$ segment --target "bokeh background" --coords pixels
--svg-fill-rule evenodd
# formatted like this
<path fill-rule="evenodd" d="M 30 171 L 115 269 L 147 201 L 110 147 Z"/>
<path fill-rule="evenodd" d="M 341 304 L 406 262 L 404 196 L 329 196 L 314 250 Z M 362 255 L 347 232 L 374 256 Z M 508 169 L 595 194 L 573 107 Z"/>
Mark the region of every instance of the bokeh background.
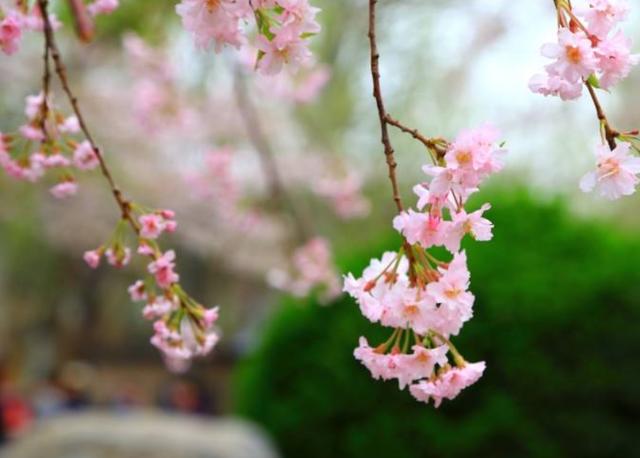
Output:
<path fill-rule="evenodd" d="M 181 229 L 169 240 L 179 251 L 181 275 L 187 288 L 207 304 L 221 304 L 223 341 L 213 355 L 181 375 L 170 374 L 148 341 L 152 330 L 126 292 L 144 266 L 115 271 L 106 267 L 90 272 L 80 257 L 108 236 L 117 214 L 99 176 L 83 176 L 81 193 L 71 201 L 54 201 L 44 186 L 19 183 L 0 175 L 0 390 L 2 413 L 1 441 L 11 446 L 51 432 L 57 417 L 100 412 L 100 419 L 87 416 L 86 429 L 102 430 L 105 418 L 134 419 L 131 429 L 171 411 L 169 430 L 193 430 L 192 417 L 218 431 L 230 435 L 220 418 L 243 418 L 260 428 L 265 450 L 273 448 L 282 457 L 639 457 L 640 377 L 640 270 L 639 201 L 636 196 L 612 203 L 577 191 L 578 179 L 591 168 L 598 135 L 593 107 L 584 99 L 568 104 L 528 92 L 527 79 L 543 65 L 538 47 L 553 37 L 555 26 L 552 2 L 380 0 L 380 38 L 384 90 L 390 113 L 429 134 L 453 137 L 458 129 L 490 121 L 501 129 L 509 149 L 508 167 L 476 197 L 473 206 L 490 200 L 495 238 L 488 244 L 466 242 L 476 302 L 474 318 L 456 341 L 470 360 L 487 360 L 487 374 L 478 384 L 438 409 L 418 403 L 391 382 L 374 382 L 351 355 L 360 335 L 383 340 L 382 330 L 367 323 L 350 299 L 343 297 L 328 305 L 286 296 L 268 287 L 264 272 L 282 262 L 289 220 L 275 217 L 248 231 L 239 231 L 224 219 L 224 197 L 198 192 L 193 180 L 208 150 L 230 145 L 236 152 L 234 170 L 249 205 L 269 207 L 253 146 L 247 140 L 234 97 L 234 73 L 239 61 L 234 52 L 206 53 L 195 50 L 173 11 L 176 2 L 121 0 L 121 9 L 99 21 L 97 38 L 89 45 L 78 44 L 68 24 L 59 34 L 71 76 L 92 126 L 120 183 L 136 200 L 176 210 Z M 332 242 L 339 271 L 359 273 L 370 259 L 399 244 L 390 224 L 393 213 L 369 82 L 365 0 L 316 0 L 324 32 L 313 39 L 316 56 L 332 77 L 314 100 L 299 104 L 273 93 L 273 87 L 248 73 L 245 82 L 277 156 L 288 191 L 309 226 Z M 40 36 L 28 37 L 18 57 L 0 56 L 0 132 L 21 124 L 24 96 L 37 92 L 40 82 Z M 311 191 L 313 183 L 337 172 L 352 171 L 362 178 L 371 213 L 345 222 Z M 138 84 L 153 81 L 154 69 L 133 58 L 123 43 L 134 34 L 154 49 L 156 63 L 171 66 L 171 81 L 159 83 L 165 98 L 151 109 L 137 103 Z M 639 71 L 602 99 L 615 126 L 640 128 Z M 425 158 L 419 145 L 394 132 L 400 181 L 408 202 Z M 144 456 L 140 452 L 94 444 L 85 430 L 83 455 L 62 448 L 45 456 Z M 625 27 L 639 41 L 640 12 L 634 11 Z M 186 445 L 179 453 L 167 449 L 148 456 L 187 457 Z M 62 2 L 57 2 L 59 17 L 69 19 Z"/>

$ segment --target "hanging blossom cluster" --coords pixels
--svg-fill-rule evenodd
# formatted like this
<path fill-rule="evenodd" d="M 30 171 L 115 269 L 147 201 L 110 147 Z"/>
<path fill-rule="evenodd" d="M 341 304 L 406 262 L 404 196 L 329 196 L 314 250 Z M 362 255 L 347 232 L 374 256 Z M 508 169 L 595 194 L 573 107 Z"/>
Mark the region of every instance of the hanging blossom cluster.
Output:
<path fill-rule="evenodd" d="M 474 295 L 469 291 L 470 279 L 466 253 L 461 250 L 461 240 L 468 234 L 476 240 L 484 241 L 492 239 L 493 224 L 483 216 L 490 207 L 487 203 L 471 213 L 465 209 L 468 199 L 490 175 L 502 169 L 505 150 L 498 144 L 499 132 L 489 125 L 463 131 L 451 142 L 439 137 L 428 137 L 393 118 L 385 109 L 380 73 L 379 54 L 376 35 L 376 0 L 369 0 L 369 33 L 371 77 L 380 126 L 380 139 L 383 146 L 394 201 L 399 212 L 392 224 L 405 240 L 398 252 L 387 252 L 379 259 L 373 259 L 358 279 L 349 273 L 345 278 L 343 289 L 354 298 L 366 319 L 394 330 L 385 342 L 372 346 L 363 336 L 353 354 L 369 371 L 374 379 L 397 380 L 401 391 L 407 387 L 415 399 L 427 403 L 432 401 L 437 408 L 444 399 L 453 399 L 464 389 L 477 382 L 483 374 L 486 366 L 485 362 L 468 363 L 451 341 L 473 315 Z M 395 151 L 388 132 L 392 127 L 410 135 L 426 148 L 433 164 L 424 165 L 423 170 L 431 179 L 413 188 L 418 197 L 416 209 L 404 210 L 396 174 Z M 443 251 L 442 246 L 452 255 L 443 259 L 437 255 Z"/>
<path fill-rule="evenodd" d="M 474 296 L 469 290 L 470 278 L 465 251 L 460 251 L 461 240 L 468 234 L 479 242 L 492 239 L 492 223 L 482 215 L 490 207 L 487 203 L 478 210 L 469 213 L 464 209 L 468 198 L 489 175 L 500 170 L 505 150 L 497 146 L 498 132 L 489 126 L 462 132 L 451 144 L 441 141 L 435 144 L 432 153 L 437 159 L 437 165 L 424 165 L 424 172 L 431 177 L 430 182 L 417 185 L 414 190 L 418 197 L 417 210 L 404 211 L 394 219 L 394 226 L 404 237 L 407 243 L 398 253 L 389 252 L 371 262 L 359 279 L 350 274 L 345 279 L 345 290 L 357 301 L 364 316 L 371 321 L 394 329 L 389 340 L 372 348 L 363 336 L 354 356 L 367 367 L 375 379 L 397 379 L 401 390 L 407 386 L 416 399 L 426 402 L 432 399 L 437 407 L 443 399 L 453 399 L 466 387 L 476 382 L 484 372 L 485 362 L 467 363 L 448 338 L 458 334 L 464 325 L 473 315 Z M 438 259 L 428 250 L 443 245 L 454 256 L 448 263 Z M 450 351 L 452 362 L 446 357 Z"/>
<path fill-rule="evenodd" d="M 103 256 L 112 267 L 123 268 L 131 262 L 132 250 L 127 242 L 127 228 L 130 222 L 136 230 L 138 255 L 148 258 L 148 278 L 133 285 L 129 291 L 133 300 L 146 302 L 143 311 L 144 318 L 155 320 L 152 343 L 165 353 L 168 357 L 186 359 L 207 354 L 214 346 L 218 338 L 213 327 L 217 318 L 217 307 L 207 310 L 184 292 L 179 283 L 179 276 L 175 271 L 175 252 L 169 251 L 163 252 L 156 240 L 161 234 L 174 232 L 177 227 L 174 212 L 169 210 L 147 210 L 133 202 L 126 202 L 126 215 L 120 220 L 108 241 L 99 247 L 85 253 L 84 259 L 91 268 L 98 268 Z M 65 198 L 78 193 L 78 184 L 73 172 L 93 170 L 101 166 L 97 150 L 89 140 L 79 140 L 80 128 L 76 115 L 65 116 L 53 105 L 51 96 L 45 98 L 44 93 L 28 97 L 25 111 L 28 122 L 20 127 L 18 134 L 0 136 L 0 164 L 9 176 L 19 179 L 34 182 L 46 176 L 47 172 L 57 173 L 56 184 L 50 188 L 51 194 L 58 198 Z"/>
<path fill-rule="evenodd" d="M 569 0 L 557 0 L 558 30 L 558 42 L 546 44 L 542 47 L 542 55 L 554 61 L 545 67 L 546 74 L 534 76 L 530 82 L 530 90 L 548 96 L 557 96 L 564 100 L 572 100 L 580 97 L 586 87 L 596 107 L 603 144 L 596 148 L 596 170 L 585 175 L 580 183 L 580 188 L 586 192 L 597 189 L 602 196 L 611 199 L 633 194 L 640 179 L 640 159 L 632 153 L 640 153 L 638 131 L 619 132 L 611 126 L 594 92 L 598 89 L 608 90 L 628 76 L 632 68 L 640 62 L 640 55 L 631 53 L 631 41 L 618 26 L 629 14 L 629 3 L 625 0 L 590 0 L 575 8 Z"/>
<path fill-rule="evenodd" d="M 227 45 L 239 49 L 250 44 L 251 30 L 248 25 L 255 22 L 256 37 L 251 45 L 258 49 L 255 65 L 263 74 L 277 74 L 286 64 L 294 68 L 307 65 L 313 60 L 308 45 L 308 38 L 320 32 L 320 27 L 315 18 L 319 10 L 311 6 L 307 0 L 183 0 L 176 6 L 176 12 L 182 17 L 183 27 L 192 34 L 198 48 L 209 48 L 213 43 L 217 52 Z"/>
<path fill-rule="evenodd" d="M 80 108 L 67 79 L 64 65 L 55 40 L 53 17 L 46 15 L 48 0 L 38 0 L 37 11 L 40 16 L 45 48 L 42 93 L 26 98 L 25 114 L 28 121 L 12 134 L 0 134 L 0 166 L 13 178 L 34 182 L 52 174 L 56 174 L 55 183 L 50 189 L 50 193 L 57 198 L 69 197 L 79 192 L 75 172 L 98 169 L 108 183 L 122 216 L 109 239 L 97 248 L 84 254 L 85 261 L 92 268 L 98 268 L 103 257 L 113 267 L 122 268 L 130 263 L 132 256 L 132 244 L 136 244 L 136 253 L 146 259 L 148 276 L 129 287 L 131 299 L 145 303 L 142 313 L 146 318 L 154 321 L 154 334 L 150 342 L 161 350 L 173 367 L 185 368 L 184 361 L 209 353 L 219 339 L 215 326 L 218 316 L 218 307 L 207 309 L 186 293 L 180 284 L 180 278 L 176 270 L 176 256 L 173 250 L 164 251 L 157 241 L 162 234 L 174 232 L 177 228 L 174 211 L 149 209 L 125 198 L 116 185 L 102 153 L 96 145 L 82 116 Z M 74 115 L 65 115 L 54 103 L 51 91 L 52 66 L 73 110 Z M 101 12 L 112 11 L 118 3 L 100 1 L 92 3 Z"/>

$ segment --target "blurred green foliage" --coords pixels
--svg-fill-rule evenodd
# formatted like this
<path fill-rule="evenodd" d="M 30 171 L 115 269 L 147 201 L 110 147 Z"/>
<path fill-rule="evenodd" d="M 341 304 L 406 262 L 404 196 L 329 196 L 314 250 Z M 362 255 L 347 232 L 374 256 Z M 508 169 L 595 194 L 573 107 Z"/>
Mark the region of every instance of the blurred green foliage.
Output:
<path fill-rule="evenodd" d="M 351 354 L 361 334 L 374 343 L 384 340 L 390 331 L 367 323 L 351 299 L 345 297 L 328 307 L 285 301 L 266 329 L 259 347 L 239 368 L 235 379 L 237 412 L 259 422 L 268 429 L 287 458 L 359 457 L 605 457 L 638 456 L 640 448 L 636 434 L 640 429 L 640 390 L 636 379 L 640 371 L 640 304 L 640 240 L 599 224 L 576 220 L 561 202 L 537 204 L 523 191 L 511 191 L 488 196 L 495 206 L 489 214 L 496 226 L 492 243 L 466 242 L 472 274 L 472 289 L 477 297 L 475 317 L 455 341 L 469 361 L 486 360 L 489 366 L 483 379 L 454 401 L 445 403 L 438 409 L 414 401 L 408 392 L 399 392 L 397 383 L 374 381 Z M 348 254 L 341 259 L 344 269 L 359 274 L 370 258 L 397 246 L 395 235 L 387 234 L 387 238 L 369 246 L 367 251 Z"/>

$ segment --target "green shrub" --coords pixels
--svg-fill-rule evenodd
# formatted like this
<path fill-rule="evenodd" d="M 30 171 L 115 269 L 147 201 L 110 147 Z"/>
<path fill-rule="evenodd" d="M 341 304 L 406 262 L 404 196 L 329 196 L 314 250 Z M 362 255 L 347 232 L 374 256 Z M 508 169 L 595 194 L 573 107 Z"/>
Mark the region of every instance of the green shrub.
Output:
<path fill-rule="evenodd" d="M 397 383 L 374 381 L 351 355 L 360 334 L 375 342 L 384 340 L 390 332 L 365 321 L 350 298 L 342 298 L 329 308 L 286 300 L 273 318 L 254 353 L 241 364 L 235 377 L 237 412 L 260 423 L 271 432 L 286 458 L 338 457 L 343 458 L 476 457 L 607 457 L 640 456 L 640 444 L 635 436 L 640 429 L 640 331 L 640 242 L 598 224 L 575 220 L 560 203 L 536 204 L 523 191 L 494 195 L 490 216 L 496 226 L 492 243 L 466 243 L 472 274 L 472 288 L 477 298 L 474 318 L 455 341 L 469 361 L 487 360 L 488 368 L 482 380 L 454 401 L 446 402 L 438 409 L 415 402 L 408 392 L 399 392 Z M 359 274 L 370 258 L 397 246 L 397 238 L 343 259 L 343 268 Z"/>

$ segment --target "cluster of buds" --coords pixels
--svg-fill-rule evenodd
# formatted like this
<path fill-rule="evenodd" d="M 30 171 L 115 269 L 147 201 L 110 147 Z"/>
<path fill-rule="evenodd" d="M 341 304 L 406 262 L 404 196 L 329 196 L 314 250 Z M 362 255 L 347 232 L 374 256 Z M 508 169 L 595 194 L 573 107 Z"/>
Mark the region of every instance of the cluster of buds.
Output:
<path fill-rule="evenodd" d="M 315 18 L 319 10 L 311 6 L 307 0 L 182 0 L 175 9 L 182 18 L 183 26 L 193 35 L 196 45 L 201 48 L 207 48 L 215 44 L 216 51 L 220 51 L 226 44 L 239 49 L 248 44 L 250 34 L 245 25 L 255 21 L 256 37 L 253 46 L 258 49 L 256 67 L 265 74 L 277 74 L 285 64 L 294 68 L 306 65 L 311 61 L 311 53 L 308 47 L 308 38 L 319 32 L 320 27 Z"/>
<path fill-rule="evenodd" d="M 637 131 L 619 132 L 610 125 L 596 96 L 596 89 L 608 90 L 628 76 L 632 68 L 640 62 L 640 55 L 631 53 L 631 41 L 617 26 L 628 16 L 629 6 L 627 0 L 591 0 L 585 5 L 573 7 L 570 0 L 556 0 L 558 23 L 558 42 L 543 45 L 542 54 L 555 61 L 546 66 L 546 75 L 535 75 L 530 82 L 530 87 L 533 92 L 560 97 L 564 100 L 576 99 L 582 95 L 583 86 L 587 88 L 594 102 L 598 114 L 602 144 L 596 148 L 596 170 L 585 175 L 580 182 L 580 187 L 585 193 L 597 189 L 602 196 L 611 200 L 634 193 L 640 180 L 640 159 L 631 154 L 640 152 L 640 139 Z"/>
<path fill-rule="evenodd" d="M 369 370 L 375 379 L 397 379 L 401 390 L 408 386 L 415 399 L 426 402 L 432 399 L 437 407 L 443 399 L 453 399 L 461 390 L 477 381 L 484 371 L 485 362 L 467 363 L 450 341 L 473 315 L 474 295 L 469 291 L 470 279 L 465 251 L 460 251 L 461 240 L 467 233 L 477 240 L 491 240 L 493 224 L 481 215 L 489 205 L 469 214 L 464 208 L 468 198 L 489 175 L 500 170 L 505 150 L 495 144 L 499 133 L 488 125 L 478 129 L 464 131 L 451 143 L 440 139 L 433 142 L 429 151 L 437 164 L 424 166 L 425 173 L 432 177 L 431 182 L 418 185 L 415 190 L 419 198 L 418 211 L 403 212 L 394 219 L 394 226 L 405 238 L 406 242 L 398 253 L 388 252 L 380 259 L 374 259 L 359 279 L 350 274 L 345 279 L 344 289 L 356 300 L 364 316 L 371 321 L 394 329 L 389 339 L 382 344 L 372 348 L 363 337 L 354 354 Z M 428 250 L 442 245 L 454 255 L 449 262 L 442 261 Z M 452 362 L 446 357 L 451 352 Z"/>
<path fill-rule="evenodd" d="M 218 315 L 218 308 L 207 309 L 185 293 L 179 282 L 181 277 L 175 270 L 176 256 L 173 250 L 163 252 L 157 240 L 163 232 L 174 232 L 177 227 L 174 211 L 168 210 L 157 210 L 151 211 L 133 203 L 127 203 L 129 211 L 127 218 L 119 221 L 112 236 L 106 244 L 85 253 L 84 258 L 88 265 L 94 269 L 98 267 L 103 255 L 112 267 L 121 268 L 130 263 L 132 252 L 126 241 L 126 229 L 133 219 L 137 232 L 137 254 L 147 258 L 147 278 L 137 281 L 128 288 L 132 301 L 146 303 L 141 314 L 147 319 L 154 321 L 154 334 L 150 342 L 164 353 L 166 358 L 187 360 L 208 354 L 218 341 L 218 335 L 214 328 Z"/>
<path fill-rule="evenodd" d="M 54 106 L 51 96 L 45 98 L 44 93 L 26 97 L 25 115 L 28 121 L 19 128 L 17 133 L 6 135 L 0 135 L 0 165 L 8 175 L 16 179 L 35 182 L 47 175 L 47 171 L 55 171 L 57 175 L 54 184 L 50 189 L 51 194 L 57 198 L 64 198 L 77 193 L 78 185 L 73 171 L 86 171 L 94 169 L 99 166 L 98 156 L 89 142 L 77 140 L 80 128 L 76 115 L 66 116 Z"/>

